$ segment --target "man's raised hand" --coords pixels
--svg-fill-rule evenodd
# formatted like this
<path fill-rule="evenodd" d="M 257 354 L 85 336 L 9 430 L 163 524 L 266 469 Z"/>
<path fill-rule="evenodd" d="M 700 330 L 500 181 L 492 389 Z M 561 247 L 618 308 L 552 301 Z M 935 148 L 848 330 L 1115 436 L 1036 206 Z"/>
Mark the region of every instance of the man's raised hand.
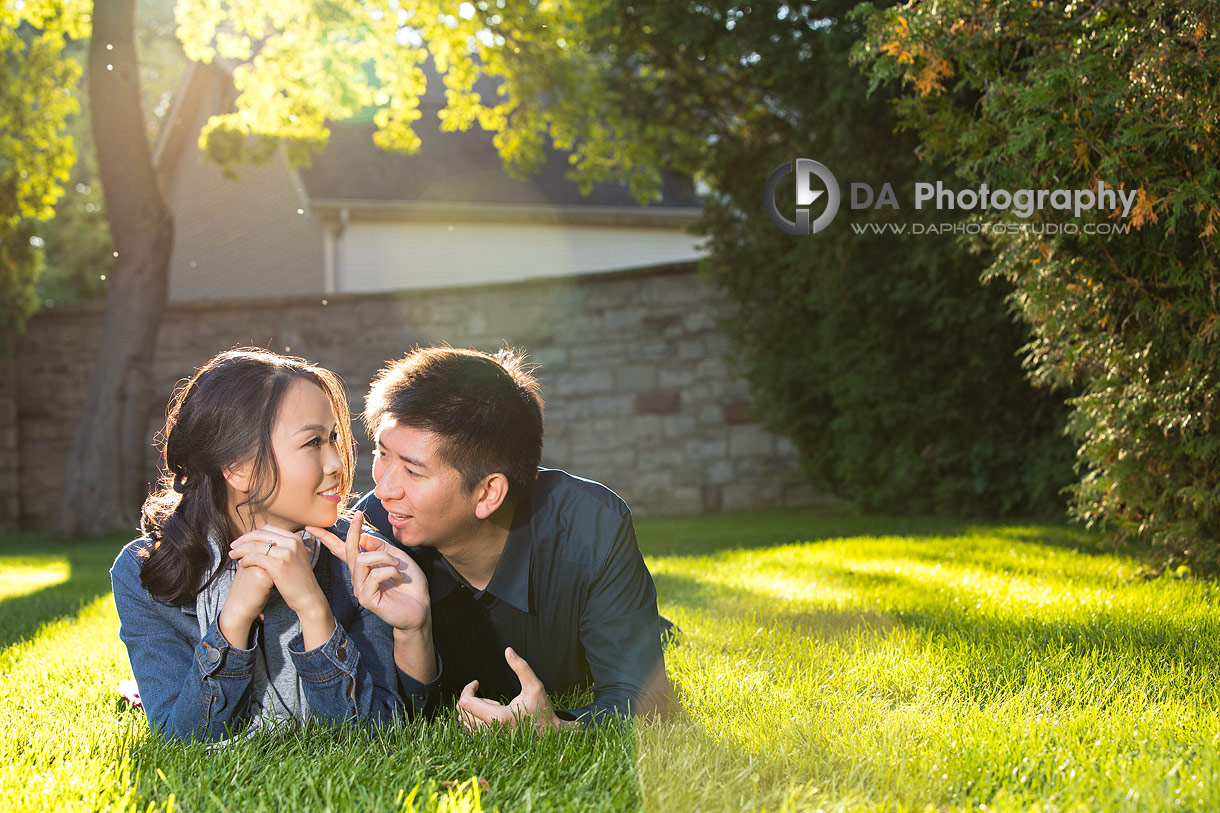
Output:
<path fill-rule="evenodd" d="M 544 686 L 527 662 L 510 647 L 505 650 L 506 661 L 516 674 L 521 685 L 521 693 L 511 700 L 507 706 L 498 702 L 477 696 L 478 680 L 473 681 L 464 688 L 458 702 L 459 715 L 467 729 L 473 732 L 482 730 L 497 724 L 512 728 L 527 721 L 539 730 L 578 726 L 576 722 L 562 720 L 554 712 Z"/>
<path fill-rule="evenodd" d="M 414 632 L 430 627 L 431 615 L 430 599 L 426 578 L 420 568 L 409 555 L 379 537 L 363 533 L 363 512 L 355 512 L 344 541 L 325 529 L 308 525 L 307 530 L 321 541 L 334 555 L 347 563 L 351 576 L 353 593 L 361 605 L 398 630 Z"/>

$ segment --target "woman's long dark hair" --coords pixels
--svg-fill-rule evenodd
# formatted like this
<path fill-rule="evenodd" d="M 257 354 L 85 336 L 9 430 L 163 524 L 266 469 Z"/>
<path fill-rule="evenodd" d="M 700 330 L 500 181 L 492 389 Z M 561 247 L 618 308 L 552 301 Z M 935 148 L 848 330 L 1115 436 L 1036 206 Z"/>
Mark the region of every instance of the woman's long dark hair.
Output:
<path fill-rule="evenodd" d="M 152 542 L 152 552 L 141 568 L 141 583 L 156 599 L 179 606 L 188 604 L 219 571 L 208 573 L 211 558 L 209 538 L 230 540 L 225 469 L 252 461 L 252 491 L 237 508 L 255 509 L 273 496 L 279 480 L 272 444 L 272 433 L 284 395 L 295 380 L 309 380 L 327 395 L 337 420 L 338 450 L 343 462 L 339 488 L 345 501 L 354 475 L 354 443 L 350 426 L 350 414 L 343 385 L 335 374 L 302 360 L 255 348 L 243 348 L 221 353 L 199 368 L 191 379 L 177 389 L 167 411 L 166 424 L 161 437 L 162 471 L 158 487 L 149 495 L 142 508 L 141 530 Z"/>

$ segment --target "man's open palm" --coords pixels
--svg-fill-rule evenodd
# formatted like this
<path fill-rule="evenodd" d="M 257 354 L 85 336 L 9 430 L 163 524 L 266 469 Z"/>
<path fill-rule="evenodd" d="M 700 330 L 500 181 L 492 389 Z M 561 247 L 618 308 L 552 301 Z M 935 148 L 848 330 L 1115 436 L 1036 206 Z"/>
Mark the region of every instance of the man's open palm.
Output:
<path fill-rule="evenodd" d="M 476 695 L 479 681 L 473 681 L 464 688 L 458 702 L 459 713 L 465 726 L 471 731 L 478 731 L 498 724 L 512 728 L 529 720 L 538 730 L 577 725 L 570 721 L 561 720 L 554 712 L 543 685 L 527 662 L 510 647 L 505 650 L 506 661 L 516 674 L 521 685 L 521 692 L 506 705 Z"/>

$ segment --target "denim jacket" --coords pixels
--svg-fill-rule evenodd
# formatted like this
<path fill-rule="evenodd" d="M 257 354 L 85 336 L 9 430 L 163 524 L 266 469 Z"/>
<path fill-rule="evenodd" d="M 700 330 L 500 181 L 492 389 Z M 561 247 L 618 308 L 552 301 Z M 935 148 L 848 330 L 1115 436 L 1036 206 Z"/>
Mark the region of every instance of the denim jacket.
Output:
<path fill-rule="evenodd" d="M 119 638 L 124 642 L 150 725 L 170 739 L 218 741 L 234 734 L 250 716 L 250 686 L 258 640 L 247 650 L 230 645 L 213 621 L 201 639 L 194 603 L 179 607 L 155 599 L 140 583 L 140 569 L 151 551 L 151 541 L 142 537 L 123 547 L 111 569 L 112 588 L 120 622 Z M 313 718 L 333 724 L 349 720 L 388 722 L 402 715 L 432 714 L 439 695 L 437 681 L 424 685 L 395 667 L 392 627 L 358 604 L 353 594 L 347 564 L 324 549 L 315 567 L 315 574 L 335 617 L 336 627 L 330 639 L 320 647 L 305 652 L 300 636 L 289 648 Z M 348 525 L 342 520 L 331 530 L 343 539 Z"/>

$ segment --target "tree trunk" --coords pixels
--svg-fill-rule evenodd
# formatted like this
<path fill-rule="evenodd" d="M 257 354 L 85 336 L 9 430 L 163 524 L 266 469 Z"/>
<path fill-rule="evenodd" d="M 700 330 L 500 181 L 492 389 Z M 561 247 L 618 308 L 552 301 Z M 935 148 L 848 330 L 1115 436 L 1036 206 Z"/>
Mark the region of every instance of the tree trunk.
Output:
<path fill-rule="evenodd" d="M 142 107 L 136 39 L 136 0 L 94 0 L 89 60 L 91 119 L 107 215 L 116 256 L 111 270 L 103 329 L 89 389 L 66 465 L 60 529 L 69 534 L 94 533 L 133 523 L 146 488 L 143 476 L 153 357 L 168 290 L 168 272 L 173 236 L 172 214 L 157 181 Z"/>

